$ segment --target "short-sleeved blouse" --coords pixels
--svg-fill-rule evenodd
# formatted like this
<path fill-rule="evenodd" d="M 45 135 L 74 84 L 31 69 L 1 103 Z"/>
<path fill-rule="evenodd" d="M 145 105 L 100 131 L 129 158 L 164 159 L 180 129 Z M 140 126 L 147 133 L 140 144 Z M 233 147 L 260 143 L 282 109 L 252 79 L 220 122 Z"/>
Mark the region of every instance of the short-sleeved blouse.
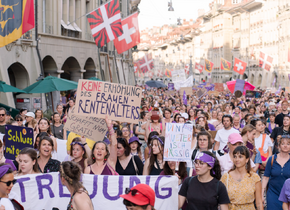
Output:
<path fill-rule="evenodd" d="M 287 179 L 284 184 L 281 191 L 279 198 L 279 201 L 281 201 L 285 203 L 290 203 L 290 179 Z"/>
<path fill-rule="evenodd" d="M 232 178 L 231 174 L 226 173 L 222 176 L 221 180 L 227 188 L 228 193 L 230 201 L 229 208 L 229 210 L 246 210 L 244 209 L 251 210 L 255 210 L 254 202 L 255 198 L 255 184 L 260 181 L 261 181 L 260 177 L 255 173 L 251 172 L 251 176 L 250 174 L 246 174 L 242 180 L 240 182 Z M 227 181 L 227 176 L 229 176 L 228 180 Z"/>

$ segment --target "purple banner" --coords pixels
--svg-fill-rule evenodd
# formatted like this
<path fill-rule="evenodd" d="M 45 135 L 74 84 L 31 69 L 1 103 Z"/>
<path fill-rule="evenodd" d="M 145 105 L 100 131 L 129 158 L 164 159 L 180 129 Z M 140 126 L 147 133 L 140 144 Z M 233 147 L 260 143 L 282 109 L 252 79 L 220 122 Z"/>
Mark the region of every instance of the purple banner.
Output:
<path fill-rule="evenodd" d="M 174 83 L 168 83 L 168 89 L 169 91 L 173 91 L 174 89 Z"/>
<path fill-rule="evenodd" d="M 234 93 L 239 90 L 240 91 L 243 93 L 245 84 L 245 81 L 243 80 L 237 79 L 235 85 Z"/>

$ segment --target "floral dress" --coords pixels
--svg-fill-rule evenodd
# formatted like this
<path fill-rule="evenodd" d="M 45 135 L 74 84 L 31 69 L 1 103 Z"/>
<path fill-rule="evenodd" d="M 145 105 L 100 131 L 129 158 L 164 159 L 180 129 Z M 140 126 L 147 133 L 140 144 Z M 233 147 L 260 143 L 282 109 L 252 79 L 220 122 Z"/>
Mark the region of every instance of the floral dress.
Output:
<path fill-rule="evenodd" d="M 229 198 L 230 199 L 229 210 L 255 210 L 254 202 L 255 198 L 255 184 L 260 181 L 261 181 L 260 177 L 255 173 L 251 172 L 251 174 L 246 174 L 242 180 L 240 182 L 232 178 L 232 176 L 227 173 L 226 173 L 222 176 L 221 181 L 223 182 L 227 189 Z"/>

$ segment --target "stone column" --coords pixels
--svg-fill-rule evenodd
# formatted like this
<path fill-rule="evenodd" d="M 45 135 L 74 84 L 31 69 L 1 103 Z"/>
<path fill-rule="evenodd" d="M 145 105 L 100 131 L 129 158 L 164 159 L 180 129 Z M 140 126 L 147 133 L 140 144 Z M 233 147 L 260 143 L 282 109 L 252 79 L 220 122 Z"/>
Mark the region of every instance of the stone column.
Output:
<path fill-rule="evenodd" d="M 81 76 L 80 80 L 81 79 L 83 79 L 83 74 L 87 71 L 85 70 L 80 70 Z"/>

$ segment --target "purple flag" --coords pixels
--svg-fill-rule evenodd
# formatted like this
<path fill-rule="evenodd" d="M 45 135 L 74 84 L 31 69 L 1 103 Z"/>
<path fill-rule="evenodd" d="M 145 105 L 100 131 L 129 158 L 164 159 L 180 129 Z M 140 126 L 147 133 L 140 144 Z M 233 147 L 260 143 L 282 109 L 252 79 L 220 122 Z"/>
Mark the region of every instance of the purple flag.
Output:
<path fill-rule="evenodd" d="M 272 86 L 275 86 L 276 81 L 276 77 L 275 76 L 272 84 Z M 289 81 L 290 79 L 289 75 L 288 73 Z"/>
<path fill-rule="evenodd" d="M 187 96 L 185 91 L 184 89 L 183 98 L 183 104 L 186 105 L 187 105 Z"/>
<path fill-rule="evenodd" d="M 279 87 L 277 91 L 276 90 L 275 94 L 279 94 L 281 91 L 281 85 L 279 85 Z"/>
<path fill-rule="evenodd" d="M 239 90 L 240 91 L 243 93 L 245 84 L 245 81 L 243 80 L 237 79 L 235 85 L 234 93 Z"/>
<path fill-rule="evenodd" d="M 288 74 L 289 82 L 290 80 L 290 74 Z"/>

